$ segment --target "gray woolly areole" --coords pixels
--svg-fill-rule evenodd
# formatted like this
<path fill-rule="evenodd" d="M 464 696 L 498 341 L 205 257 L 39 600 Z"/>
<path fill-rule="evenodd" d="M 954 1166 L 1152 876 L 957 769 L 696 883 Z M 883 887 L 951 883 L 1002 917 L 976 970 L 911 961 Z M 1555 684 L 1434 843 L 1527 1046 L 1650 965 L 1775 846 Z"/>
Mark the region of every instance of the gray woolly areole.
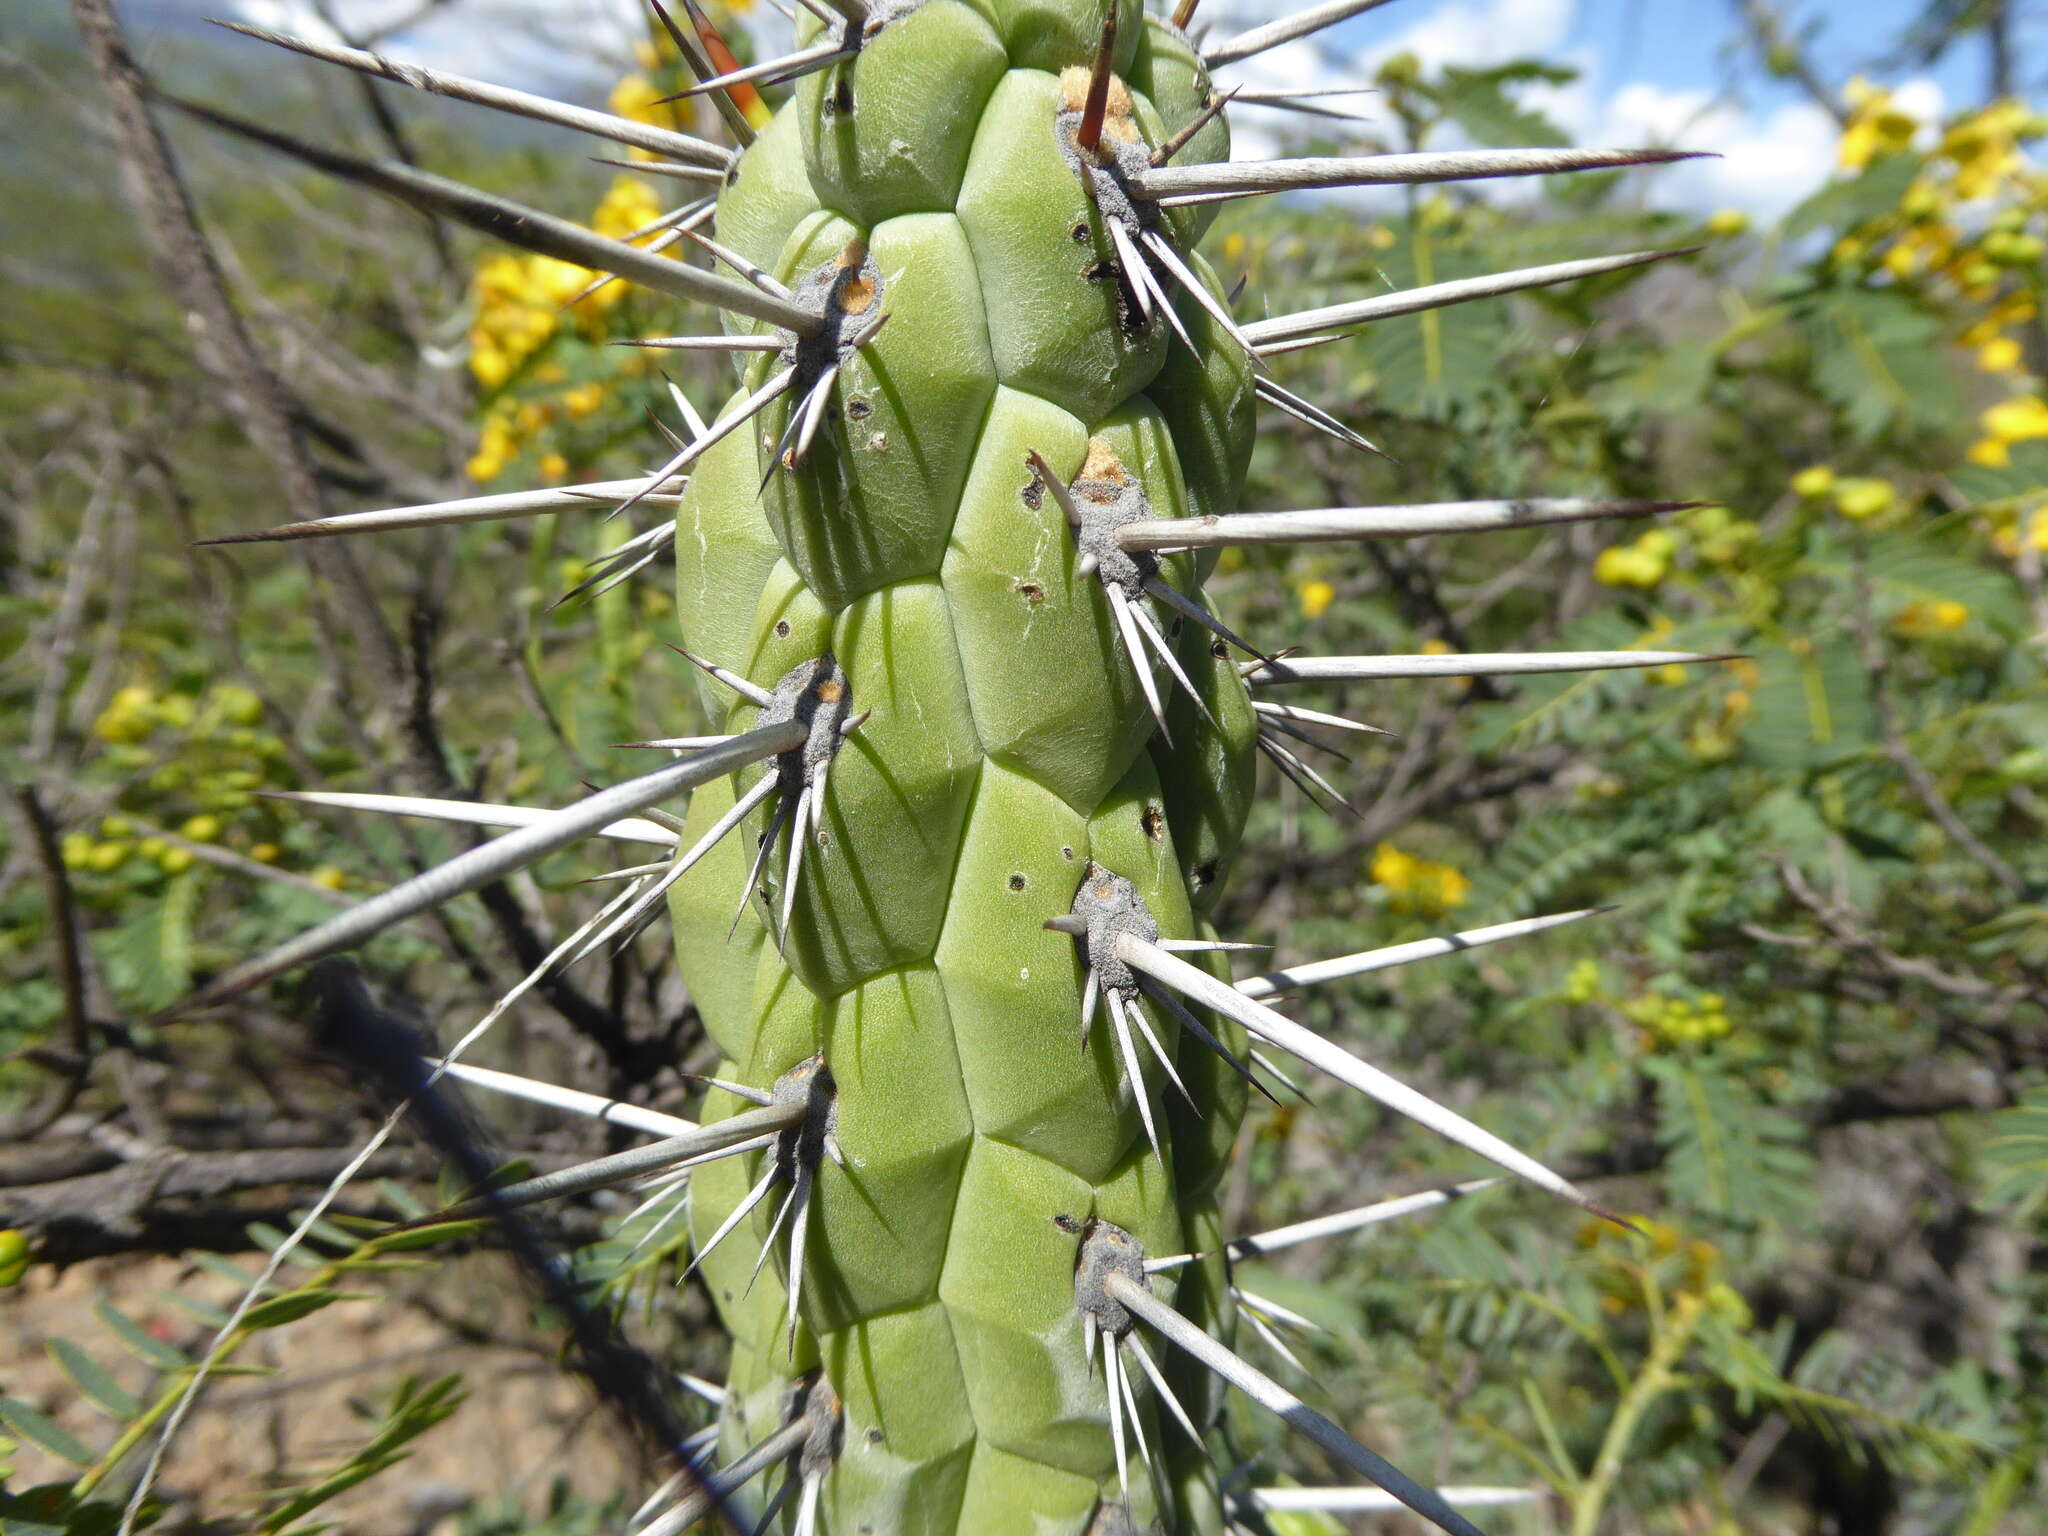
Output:
<path fill-rule="evenodd" d="M 1148 942 L 1157 942 L 1161 929 L 1131 881 L 1090 860 L 1070 911 L 1087 926 L 1081 941 L 1085 946 L 1089 965 L 1102 988 L 1124 997 L 1135 997 L 1140 989 L 1136 975 L 1117 952 L 1117 937 L 1128 932 Z"/>
<path fill-rule="evenodd" d="M 771 1104 L 804 1104 L 805 1120 L 780 1134 L 776 1146 L 777 1171 L 782 1178 L 793 1181 L 799 1167 L 816 1168 L 837 1125 L 838 1108 L 835 1080 L 821 1053 L 795 1065 L 779 1077 L 770 1093 Z"/>
<path fill-rule="evenodd" d="M 1098 1218 L 1089 1222 L 1082 1238 L 1075 1270 L 1075 1297 L 1077 1308 L 1091 1317 L 1108 1337 L 1121 1341 L 1136 1325 L 1136 1317 L 1109 1293 L 1106 1282 L 1111 1274 L 1120 1274 L 1135 1285 L 1150 1291 L 1144 1270 L 1144 1250 L 1142 1244 L 1125 1229 Z"/>
<path fill-rule="evenodd" d="M 1093 557 L 1101 580 L 1119 586 L 1133 601 L 1143 596 L 1147 579 L 1157 574 L 1158 558 L 1152 551 L 1127 552 L 1116 538 L 1119 530 L 1133 523 L 1155 520 L 1156 515 L 1139 482 L 1124 471 L 1119 463 L 1108 476 L 1075 480 L 1068 491 L 1079 521 L 1074 533 L 1081 554 Z M 1090 467 L 1097 461 L 1091 452 Z"/>
<path fill-rule="evenodd" d="M 780 792 L 793 796 L 815 780 L 821 768 L 838 752 L 851 713 L 852 692 L 849 680 L 829 652 L 793 667 L 772 688 L 769 703 L 762 708 L 757 723 L 760 727 L 797 719 L 809 728 L 803 745 L 776 758 Z"/>
<path fill-rule="evenodd" d="M 784 342 L 782 359 L 796 370 L 795 388 L 801 395 L 828 369 L 846 364 L 854 350 L 872 335 L 883 314 L 884 276 L 863 241 L 855 241 L 835 257 L 821 264 L 796 284 L 791 296 L 795 305 L 821 316 L 824 323 L 814 335 L 798 336 L 785 329 L 775 332 Z"/>
<path fill-rule="evenodd" d="M 802 1393 L 800 1408 L 791 1417 L 800 1417 L 808 1424 L 809 1432 L 798 1454 L 798 1468 L 801 1479 L 821 1478 L 829 1472 L 840 1451 L 843 1432 L 842 1401 L 821 1372 Z"/>
<path fill-rule="evenodd" d="M 1080 179 L 1102 220 L 1119 222 L 1130 235 L 1155 226 L 1159 217 L 1156 205 L 1135 195 L 1132 182 L 1150 167 L 1151 147 L 1135 131 L 1127 138 L 1107 129 L 1101 134 L 1099 150 L 1092 154 L 1080 149 L 1074 140 L 1084 115 L 1080 110 L 1064 109 L 1055 114 L 1054 131 L 1059 152 Z"/>

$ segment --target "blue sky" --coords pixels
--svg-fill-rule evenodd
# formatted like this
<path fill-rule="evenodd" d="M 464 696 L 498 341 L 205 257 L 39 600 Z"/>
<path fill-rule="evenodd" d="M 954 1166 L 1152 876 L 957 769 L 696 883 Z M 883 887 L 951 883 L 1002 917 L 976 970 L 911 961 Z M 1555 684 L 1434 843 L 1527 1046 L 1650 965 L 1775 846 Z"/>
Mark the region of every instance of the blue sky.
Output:
<path fill-rule="evenodd" d="M 1736 207 L 1759 213 L 1778 212 L 1813 189 L 1833 165 L 1836 125 L 1796 87 L 1763 77 L 1748 57 L 1736 63 L 1739 34 L 1735 0 L 1396 0 L 1308 41 L 1291 44 L 1224 72 L 1224 79 L 1286 85 L 1355 83 L 1393 52 L 1414 51 L 1430 64 L 1495 62 L 1530 55 L 1571 63 L 1583 73 L 1573 85 L 1543 92 L 1542 104 L 1583 143 L 1663 143 L 1716 151 L 1722 158 L 1661 171 L 1648 194 L 1660 201 L 1696 208 Z M 636 22 L 637 0 L 458 0 L 421 27 L 384 44 L 388 52 L 519 84 L 562 86 L 566 61 L 592 46 L 612 60 L 588 59 L 579 70 L 590 84 L 617 67 Z M 1816 70 L 1835 84 L 1881 59 L 1926 0 L 1773 0 L 1778 11 L 1804 30 Z M 1982 92 L 1982 44 L 1970 43 L 1935 70 L 1889 70 L 1906 106 L 1929 117 Z M 252 20 L 294 31 L 322 31 L 308 0 L 167 0 L 170 8 L 232 8 Z M 1296 8 L 1310 0 L 1205 0 L 1202 15 L 1216 37 Z M 338 0 L 350 24 L 411 12 L 417 0 Z M 2025 33 L 2037 56 L 2048 53 L 2048 0 L 2030 0 Z M 762 5 L 755 11 L 778 42 L 786 25 Z M 536 43 L 537 29 L 554 34 L 554 43 Z M 1246 150 L 1264 148 L 1254 132 Z"/>
<path fill-rule="evenodd" d="M 1762 213 L 1779 211 L 1812 189 L 1833 165 L 1837 127 L 1799 87 L 1765 78 L 1738 49 L 1742 37 L 1733 0 L 1400 0 L 1331 29 L 1317 49 L 1297 43 L 1244 66 L 1268 80 L 1360 73 L 1395 51 L 1413 50 L 1430 63 L 1497 62 L 1526 54 L 1571 63 L 1582 72 L 1574 85 L 1543 93 L 1543 104 L 1583 142 L 1675 144 L 1718 152 L 1723 158 L 1659 171 L 1648 194 L 1661 201 L 1699 208 L 1729 206 Z M 1778 0 L 1778 10 L 1804 29 L 1816 72 L 1838 85 L 1884 57 L 1925 0 Z M 1969 44 L 1935 70 L 1893 69 L 1886 74 L 1911 109 L 1930 116 L 1981 91 L 1984 67 L 1981 44 Z M 1293 8 L 1294 0 L 1223 0 L 1223 9 L 1247 16 Z"/>

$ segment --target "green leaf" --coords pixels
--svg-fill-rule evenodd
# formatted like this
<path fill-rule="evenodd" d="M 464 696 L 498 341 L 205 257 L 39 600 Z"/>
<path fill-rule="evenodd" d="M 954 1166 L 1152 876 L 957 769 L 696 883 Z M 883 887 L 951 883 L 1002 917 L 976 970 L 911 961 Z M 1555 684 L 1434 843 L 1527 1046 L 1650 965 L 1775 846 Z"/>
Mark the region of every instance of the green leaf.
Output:
<path fill-rule="evenodd" d="M 1709 1059 L 1662 1056 L 1644 1062 L 1644 1070 L 1657 1089 L 1660 1137 L 1667 1150 L 1666 1179 L 1675 1199 L 1737 1226 L 1749 1227 L 1768 1221 L 1791 1226 L 1812 1208 L 1813 1160 L 1802 1144 L 1805 1129 L 1793 1116 L 1764 1104 L 1746 1084 Z"/>
<path fill-rule="evenodd" d="M 47 1343 L 48 1350 L 65 1374 L 87 1398 L 117 1421 L 124 1423 L 138 1415 L 142 1406 L 136 1398 L 121 1387 L 109 1372 L 83 1349 L 68 1339 L 52 1338 Z"/>
<path fill-rule="evenodd" d="M 477 1219 L 438 1223 L 425 1227 L 387 1233 L 371 1240 L 375 1250 L 379 1254 L 413 1251 L 476 1237 L 488 1228 L 488 1220 Z"/>
<path fill-rule="evenodd" d="M 1985 1205 L 2010 1212 L 2015 1219 L 2025 1220 L 2048 1203 L 2048 1086 L 2028 1091 L 2021 1103 L 1992 1117 L 1997 1134 L 1982 1148 L 1981 1160 L 1990 1180 L 1984 1196 Z"/>
<path fill-rule="evenodd" d="M 1850 430 L 1860 439 L 1874 439 L 1894 425 L 1929 432 L 1953 432 L 1962 425 L 1962 392 L 1955 386 L 1940 318 L 1903 295 L 1888 291 L 1841 288 L 1827 290 L 1798 315 L 1814 357 L 1813 381 L 1823 396 L 1840 409 Z"/>
<path fill-rule="evenodd" d="M 192 1363 L 181 1351 L 151 1335 L 146 1328 L 104 1300 L 94 1303 L 95 1313 L 118 1341 L 148 1363 L 166 1370 L 180 1369 Z"/>
<path fill-rule="evenodd" d="M 1765 650 L 1755 657 L 1759 672 L 1752 709 L 1743 724 L 1742 743 L 1749 755 L 1766 766 L 1795 771 L 1816 767 L 1857 753 L 1876 738 L 1876 722 L 1867 673 L 1852 639 L 1840 637 L 1797 651 L 1788 647 Z"/>
<path fill-rule="evenodd" d="M 15 1434 L 61 1460 L 82 1466 L 91 1465 L 93 1453 L 81 1442 L 54 1421 L 36 1409 L 13 1398 L 0 1397 L 0 1420 Z"/>
<path fill-rule="evenodd" d="M 194 1262 L 217 1277 L 225 1280 L 240 1290 L 247 1291 L 255 1286 L 259 1278 L 257 1274 L 218 1255 L 206 1253 L 196 1253 L 192 1255 Z"/>
<path fill-rule="evenodd" d="M 2009 638 L 2019 638 L 2028 624 L 2023 594 L 2010 575 L 1975 561 L 1945 552 L 1927 540 L 1900 531 L 1877 535 L 1869 545 L 1866 567 L 1879 608 L 1878 618 L 1888 621 L 1909 603 L 1930 604 L 1952 600 L 1969 609 L 1973 618 Z M 1845 583 L 1854 579 L 1854 564 L 1845 551 L 1827 549 L 1807 556 L 1805 570 Z"/>
<path fill-rule="evenodd" d="M 260 1304 L 250 1310 L 243 1319 L 243 1327 L 253 1331 L 272 1329 L 290 1324 L 345 1298 L 346 1293 L 329 1289 L 311 1289 L 287 1293 Z"/>
<path fill-rule="evenodd" d="M 218 1330 L 228 1325 L 229 1315 L 225 1310 L 192 1297 L 177 1293 L 166 1293 L 163 1299 L 207 1327 Z"/>
<path fill-rule="evenodd" d="M 1970 504 L 1979 505 L 2039 494 L 2048 484 L 2048 441 L 2030 441 L 2010 445 L 2010 465 L 2003 467 L 1967 465 L 1954 471 L 1949 478 Z"/>
<path fill-rule="evenodd" d="M 1446 66 L 1435 94 L 1450 116 L 1476 143 L 1504 146 L 1563 146 L 1570 138 L 1546 115 L 1515 100 L 1508 87 L 1528 83 L 1537 78 L 1556 84 L 1561 73 L 1568 80 L 1572 73 L 1539 67 L 1470 70 Z"/>
<path fill-rule="evenodd" d="M 1782 227 L 1785 240 L 1794 241 L 1824 230 L 1840 233 L 1896 209 L 1908 186 L 1919 173 L 1924 160 L 1920 156 L 1902 153 L 1881 156 L 1854 178 L 1832 182 L 1794 209 L 1786 218 Z"/>
<path fill-rule="evenodd" d="M 351 1462 L 294 1497 L 264 1519 L 258 1529 L 267 1533 L 278 1532 L 338 1495 L 405 1459 L 402 1455 L 379 1460 Z"/>

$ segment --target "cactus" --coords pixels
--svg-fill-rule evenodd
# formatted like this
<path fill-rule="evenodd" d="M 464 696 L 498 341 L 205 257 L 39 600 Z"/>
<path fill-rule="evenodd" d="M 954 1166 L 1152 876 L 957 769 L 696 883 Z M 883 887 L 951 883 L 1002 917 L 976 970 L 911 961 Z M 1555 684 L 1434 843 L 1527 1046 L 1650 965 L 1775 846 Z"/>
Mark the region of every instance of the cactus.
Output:
<path fill-rule="evenodd" d="M 836 0 L 798 12 L 795 52 L 741 69 L 697 13 L 668 29 L 740 143 L 738 150 L 340 48 L 257 34 L 364 72 L 607 135 L 716 190 L 665 222 L 716 265 L 693 268 L 398 165 L 354 160 L 214 115 L 216 121 L 490 233 L 723 311 L 723 331 L 647 344 L 730 354 L 734 392 L 709 425 L 688 409 L 671 458 L 643 479 L 346 516 L 272 531 L 293 538 L 561 510 L 602 497 L 675 515 L 618 547 L 594 580 L 621 580 L 673 542 L 679 641 L 719 735 L 653 738 L 676 762 L 556 814 L 358 796 L 305 798 L 520 827 L 215 982 L 197 1002 L 228 996 L 598 831 L 669 850 L 545 962 L 561 967 L 670 913 L 680 967 L 721 1056 L 697 1125 L 644 1116 L 654 1147 L 495 1197 L 500 1207 L 658 1172 L 646 1242 L 683 1239 L 733 1338 L 713 1474 L 678 1473 L 642 1530 L 677 1532 L 773 1467 L 764 1526 L 826 1532 L 1212 1531 L 1249 1516 L 1220 1487 L 1222 1385 L 1232 1382 L 1442 1530 L 1475 1531 L 1447 1495 L 1402 1475 L 1232 1351 L 1239 1326 L 1278 1345 L 1285 1311 L 1234 1290 L 1216 1194 L 1249 1093 L 1275 1093 L 1283 1054 L 1335 1077 L 1555 1196 L 1599 1209 L 1556 1174 L 1260 1000 L 1290 989 L 1567 922 L 1572 913 L 1233 982 L 1210 914 L 1237 852 L 1261 755 L 1310 795 L 1344 799 L 1303 750 L 1361 724 L 1269 696 L 1318 679 L 1507 673 L 1690 661 L 1658 652 L 1302 659 L 1259 646 L 1210 612 L 1200 586 L 1216 549 L 1235 544 L 1418 536 L 1655 513 L 1676 503 L 1538 501 L 1242 513 L 1240 498 L 1262 403 L 1369 451 L 1353 428 L 1273 382 L 1262 358 L 1387 316 L 1615 270 L 1656 254 L 1566 263 L 1245 323 L 1195 247 L 1217 202 L 1289 189 L 1541 174 L 1672 158 L 1656 151 L 1516 150 L 1234 164 L 1218 69 L 1376 4 L 1342 0 L 1216 45 L 1194 40 L 1189 2 L 1171 20 L 1100 0 Z M 584 1109 L 586 1096 L 454 1065 L 467 1082 Z M 736 107 L 743 86 L 770 77 L 795 88 L 765 125 Z M 1450 1196 L 1355 1212 L 1355 1226 Z"/>

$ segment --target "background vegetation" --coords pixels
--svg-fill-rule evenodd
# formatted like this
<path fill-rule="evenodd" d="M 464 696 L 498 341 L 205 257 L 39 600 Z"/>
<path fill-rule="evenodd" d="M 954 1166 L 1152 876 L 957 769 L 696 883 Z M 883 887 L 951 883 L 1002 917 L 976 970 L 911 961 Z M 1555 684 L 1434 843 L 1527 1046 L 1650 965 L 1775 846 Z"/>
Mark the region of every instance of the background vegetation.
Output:
<path fill-rule="evenodd" d="M 2048 1528 L 2048 690 L 2048 338 L 2040 313 L 2048 186 L 2026 155 L 2042 132 L 2002 0 L 1940 4 L 1874 61 L 1980 50 L 1987 89 L 1945 122 L 1915 121 L 1871 78 L 1823 81 L 1764 4 L 1749 68 L 1803 81 L 1842 123 L 1840 172 L 1775 226 L 1655 211 L 1640 176 L 1564 178 L 1512 204 L 1422 189 L 1398 204 L 1286 203 L 1224 218 L 1207 248 L 1275 314 L 1348 294 L 1622 249 L 1698 247 L 1686 258 L 1520 299 L 1428 313 L 1278 360 L 1281 377 L 1387 449 L 1379 461 L 1268 419 L 1247 504 L 1278 508 L 1533 493 L 1686 496 L 1706 504 L 1657 524 L 1226 559 L 1217 600 L 1251 634 L 1329 652 L 1678 646 L 1742 659 L 1651 673 L 1349 688 L 1337 707 L 1400 733 L 1327 768 L 1356 815 L 1270 785 L 1219 923 L 1300 959 L 1575 906 L 1617 905 L 1598 921 L 1304 997 L 1298 1011 L 1644 1217 L 1643 1239 L 1574 1226 L 1511 1190 L 1246 1268 L 1245 1281 L 1324 1327 L 1289 1341 L 1327 1405 L 1445 1480 L 1545 1485 L 1554 1499 L 1495 1520 L 1504 1532 L 2017 1534 Z M 443 827 L 361 820 L 264 797 L 275 788 L 361 789 L 549 805 L 645 765 L 610 743 L 695 728 L 659 567 L 597 596 L 555 602 L 632 530 L 583 516 L 224 553 L 192 542 L 331 511 L 627 473 L 657 451 L 668 381 L 615 339 L 687 329 L 690 317 L 617 284 L 567 310 L 588 274 L 500 251 L 178 124 L 158 141 L 98 3 L 28 7 L 0 74 L 0 111 L 35 128 L 0 167 L 9 231 L 0 313 L 1 634 L 10 820 L 0 866 L 0 1267 L 11 1350 L 0 1362 L 0 1527 L 102 1529 L 219 1316 L 220 1285 L 340 1168 L 374 1112 L 321 1056 L 290 991 L 163 1028 L 148 1019 L 203 977 L 463 845 Z M 621 1466 L 562 1454 L 516 1480 L 460 1454 L 460 1431 L 560 1340 L 468 1227 L 417 1248 L 338 1224 L 282 1281 L 235 1360 L 264 1370 L 272 1335 L 406 1313 L 446 1349 L 518 1341 L 514 1362 L 471 1350 L 461 1374 L 287 1370 L 275 1390 L 344 1401 L 366 1422 L 221 1482 L 188 1459 L 159 1512 L 175 1528 L 575 1530 L 616 1522 Z M 589 164 L 586 147 L 267 58 L 256 46 L 178 37 L 151 45 L 147 74 L 164 89 L 481 182 L 623 235 L 667 202 L 671 185 Z M 638 1102 L 678 1108 L 713 1055 L 654 934 L 522 1004 L 476 1058 Z M 444 1040 L 467 1026 L 598 899 L 575 885 L 610 855 L 579 853 L 379 940 L 364 960 Z M 1461 1176 L 1438 1145 L 1343 1099 L 1252 1113 L 1227 1210 L 1244 1232 Z M 1524 97 L 1553 64 L 1431 74 L 1394 60 L 1362 123 L 1291 135 L 1306 147 L 1563 141 Z M 709 1312 L 666 1255 L 629 1264 L 603 1204 L 555 1218 L 648 1348 L 716 1378 Z M 491 1108 L 507 1154 L 546 1167 L 609 1147 L 601 1127 Z M 433 1157 L 397 1146 L 340 1209 L 385 1218 L 433 1205 Z M 373 1506 L 371 1474 L 452 1435 L 453 1496 Z M 681 82 L 674 62 L 649 47 L 601 63 L 631 114 Z M 723 396 L 717 363 L 669 353 L 673 381 L 702 408 Z M 1265 1470 L 1330 1480 L 1246 1421 Z M 98 1320 L 61 1334 L 62 1303 L 90 1294 Z"/>

